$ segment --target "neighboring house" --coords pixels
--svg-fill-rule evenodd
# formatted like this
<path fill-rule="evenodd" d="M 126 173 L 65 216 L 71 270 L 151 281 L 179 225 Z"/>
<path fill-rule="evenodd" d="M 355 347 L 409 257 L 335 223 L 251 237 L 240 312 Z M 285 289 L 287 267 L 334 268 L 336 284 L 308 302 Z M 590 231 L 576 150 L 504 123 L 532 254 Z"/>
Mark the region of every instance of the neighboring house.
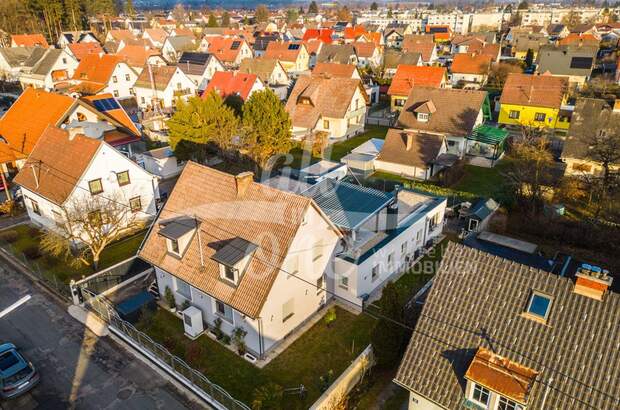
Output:
<path fill-rule="evenodd" d="M 462 85 L 468 88 L 473 88 L 478 89 L 486 84 L 492 61 L 492 57 L 486 55 L 472 54 L 456 54 L 454 57 L 450 70 L 451 70 L 451 81 L 453 86 Z"/>
<path fill-rule="evenodd" d="M 536 60 L 539 48 L 544 45 L 548 44 L 548 38 L 542 33 L 529 33 L 517 33 L 513 39 L 512 43 L 511 52 L 512 56 L 517 59 L 525 60 L 529 50 L 531 50 L 534 62 Z"/>
<path fill-rule="evenodd" d="M 40 88 L 49 91 L 53 90 L 58 83 L 65 82 L 69 80 L 73 75 L 75 70 L 79 64 L 77 59 L 62 49 L 47 48 L 43 56 L 37 62 L 32 69 L 20 76 L 19 80 L 23 88 L 29 87 Z"/>
<path fill-rule="evenodd" d="M 383 73 L 384 77 L 388 78 L 392 78 L 394 76 L 399 65 L 406 65 L 419 66 L 423 65 L 422 60 L 421 54 L 417 53 L 401 52 L 397 50 L 386 50 L 384 54 L 383 67 Z"/>
<path fill-rule="evenodd" d="M 87 42 L 83 43 L 73 43 L 66 46 L 65 51 L 75 58 L 77 61 L 81 61 L 85 56 L 92 54 L 100 55 L 105 54 L 105 52 L 99 43 L 91 42 Z"/>
<path fill-rule="evenodd" d="M 588 175 L 600 176 L 604 173 L 602 166 L 590 152 L 593 139 L 601 136 L 617 134 L 620 129 L 620 100 L 616 99 L 614 107 L 603 99 L 587 98 L 578 98 L 572 116 L 570 125 L 561 156 L 566 165 L 565 173 L 569 175 L 583 176 Z M 617 172 L 620 168 L 620 163 L 611 164 L 611 169 Z"/>
<path fill-rule="evenodd" d="M 134 86 L 134 91 L 139 108 L 143 110 L 161 108 L 169 110 L 173 108 L 177 99 L 187 100 L 192 96 L 196 95 L 198 87 L 187 75 L 176 66 L 148 66 L 143 69 Z"/>
<path fill-rule="evenodd" d="M 481 125 L 490 114 L 489 103 L 486 91 L 481 91 L 454 89 L 447 89 L 417 86 L 412 88 L 404 106 L 398 118 L 397 125 L 407 131 L 414 131 L 431 134 L 444 135 L 447 141 L 448 152 L 462 158 L 466 152 L 466 140 L 472 133 L 477 126 Z"/>
<path fill-rule="evenodd" d="M 321 75 L 329 77 L 338 77 L 354 79 L 361 79 L 359 71 L 355 65 L 350 64 L 328 63 L 317 63 L 317 64 L 312 71 L 312 75 Z"/>
<path fill-rule="evenodd" d="M 215 37 L 211 37 L 209 40 L 208 52 L 216 56 L 225 66 L 233 68 L 238 67 L 243 59 L 252 57 L 253 55 L 252 51 L 246 40 L 237 38 Z"/>
<path fill-rule="evenodd" d="M 453 154 L 448 154 L 447 141 L 445 135 L 395 129 L 389 129 L 381 151 L 374 162 L 375 170 L 414 179 L 425 180 L 429 179 L 443 169 L 447 160 L 449 166 L 457 157 Z M 423 113 L 430 116 L 436 112 L 435 108 L 429 103 L 415 108 L 415 113 Z"/>
<path fill-rule="evenodd" d="M 334 293 L 336 297 L 347 300 L 354 306 L 361 307 L 368 298 L 374 296 L 391 280 L 401 272 L 408 270 L 413 262 L 421 253 L 424 247 L 441 233 L 443 224 L 446 199 L 432 197 L 404 190 L 387 193 L 347 182 L 325 179 L 304 192 L 303 195 L 312 198 L 323 211 L 345 236 L 341 246 L 336 251 L 332 263 L 329 264 L 327 289 Z"/>
<path fill-rule="evenodd" d="M 457 35 L 451 40 L 450 47 L 450 53 L 452 54 L 467 53 L 474 51 L 469 49 L 480 49 L 485 45 L 485 41 L 483 36 L 477 35 Z"/>
<path fill-rule="evenodd" d="M 186 161 L 181 161 L 174 155 L 174 151 L 168 146 L 157 148 L 142 153 L 142 158 L 145 169 L 150 173 L 164 179 L 173 178 L 181 174 Z"/>
<path fill-rule="evenodd" d="M 303 43 L 295 42 L 281 42 L 271 41 L 268 45 L 264 54 L 264 57 L 272 59 L 277 59 L 288 73 L 300 73 L 309 69 L 310 56 L 305 45 Z"/>
<path fill-rule="evenodd" d="M 430 410 L 467 408 L 506 409 L 617 409 L 620 385 L 614 382 L 620 375 L 620 370 L 608 364 L 620 362 L 620 352 L 612 341 L 620 339 L 620 327 L 613 325 L 620 309 L 620 298 L 617 291 L 611 289 L 612 277 L 589 265 L 566 270 L 560 265 L 554 273 L 451 242 L 444 251 L 440 268 L 436 274 L 394 381 L 409 392 L 409 410 Z"/>
<path fill-rule="evenodd" d="M 531 75 L 515 73 L 510 73 L 507 78 L 500 99 L 500 110 L 498 122 L 505 125 L 526 126 L 540 126 L 552 129 L 568 129 L 570 122 L 570 116 L 561 115 L 561 109 L 567 100 L 568 84 L 568 79 L 564 77 L 556 77 L 549 75 Z"/>
<path fill-rule="evenodd" d="M 32 222 L 50 230 L 56 230 L 58 225 L 67 223 L 63 208 L 73 209 L 99 195 L 104 204 L 107 200 L 124 203 L 138 220 L 148 220 L 156 213 L 157 185 L 157 179 L 134 162 L 105 142 L 87 137 L 79 133 L 77 129 L 64 130 L 49 126 L 40 137 L 24 166 L 14 179 L 15 184 L 20 185 L 29 218 Z"/>
<path fill-rule="evenodd" d="M 114 29 L 108 31 L 104 40 L 104 42 L 113 42 L 130 41 L 136 39 L 132 31 L 127 29 Z"/>
<path fill-rule="evenodd" d="M 428 25 L 428 23 L 425 27 L 425 34 L 433 36 L 434 42 L 441 43 L 445 43 L 450 42 L 453 33 L 449 25 Z"/>
<path fill-rule="evenodd" d="M 203 98 L 207 96 L 212 91 L 216 92 L 224 99 L 231 97 L 239 97 L 244 103 L 255 92 L 265 89 L 263 82 L 254 74 L 247 74 L 239 72 L 219 71 L 214 74 L 212 79 L 209 83 L 203 94 Z"/>
<path fill-rule="evenodd" d="M 401 48 L 402 46 L 405 35 L 405 29 L 401 28 L 394 27 L 392 28 L 387 28 L 384 32 L 384 42 L 386 47 L 395 48 Z"/>
<path fill-rule="evenodd" d="M 123 57 L 127 63 L 136 73 L 141 74 L 144 67 L 148 64 L 155 66 L 166 65 L 166 62 L 163 58 L 158 50 L 142 47 L 144 46 L 139 46 L 127 45 L 122 50 L 115 54 L 122 57 Z"/>
<path fill-rule="evenodd" d="M 47 49 L 42 47 L 21 46 L 19 47 L 12 47 L 0 48 L 0 77 L 1 79 L 13 82 L 19 81 L 20 76 L 24 73 L 28 73 L 45 54 Z"/>
<path fill-rule="evenodd" d="M 256 36 L 255 41 L 253 45 L 254 57 L 260 57 L 264 55 L 269 43 L 276 41 L 282 41 L 283 39 L 281 35 L 277 33 L 272 33 Z"/>
<path fill-rule="evenodd" d="M 496 201 L 491 198 L 481 198 L 472 204 L 471 205 L 468 201 L 459 208 L 459 218 L 464 220 L 464 225 L 467 232 L 478 232 L 485 231 L 489 224 L 493 216 L 500 206 Z"/>
<path fill-rule="evenodd" d="M 374 162 L 382 148 L 384 143 L 384 139 L 372 138 L 355 148 L 348 154 L 341 158 L 341 162 L 347 165 L 348 168 L 355 171 L 360 172 L 365 175 L 371 174 L 375 170 Z"/>
<path fill-rule="evenodd" d="M 177 67 L 191 79 L 196 84 L 199 91 L 203 91 L 213 76 L 217 71 L 225 71 L 223 64 L 219 61 L 217 57 L 208 53 L 186 51 L 181 54 L 177 63 Z"/>
<path fill-rule="evenodd" d="M 279 190 L 254 182 L 252 173 L 244 173 L 234 176 L 189 161 L 185 167 L 169 198 L 152 227 L 139 253 L 140 257 L 154 265 L 160 294 L 165 294 L 167 288 L 172 291 L 178 307 L 186 301 L 201 311 L 202 319 L 210 328 L 218 318 L 224 334 L 231 335 L 236 327 L 246 330 L 245 342 L 249 353 L 256 358 L 262 358 L 302 324 L 314 315 L 331 298 L 325 290 L 325 269 L 341 236 L 337 229 L 311 199 Z"/>
<path fill-rule="evenodd" d="M 537 59 L 537 72 L 541 74 L 549 73 L 554 76 L 567 77 L 570 84 L 584 85 L 590 78 L 595 64 L 598 50 L 598 46 L 554 46 L 548 45 L 540 48 Z"/>
<path fill-rule="evenodd" d="M 42 34 L 23 34 L 19 35 L 15 34 L 16 35 L 11 35 L 11 47 L 39 47 L 48 48 L 49 46 L 48 42 Z"/>
<path fill-rule="evenodd" d="M 161 49 L 162 54 L 165 59 L 171 62 L 177 62 L 181 54 L 187 51 L 194 51 L 197 47 L 197 43 L 195 37 L 191 36 L 170 36 L 166 38 L 166 39 Z"/>
<path fill-rule="evenodd" d="M 340 78 L 326 78 L 322 76 L 300 76 L 296 83 L 286 104 L 286 109 L 291 117 L 293 136 L 300 139 L 319 131 L 326 131 L 331 141 L 349 138 L 364 130 L 368 97 L 360 80 Z"/>
<path fill-rule="evenodd" d="M 563 24 L 557 24 L 553 23 L 548 25 L 544 31 L 545 34 L 552 39 L 561 39 L 567 37 L 570 33 L 569 29 Z"/>
<path fill-rule="evenodd" d="M 381 67 L 383 60 L 383 52 L 381 47 L 372 42 L 363 42 L 357 41 L 352 43 L 357 56 L 358 63 L 358 67 L 363 68 L 376 68 Z"/>
<path fill-rule="evenodd" d="M 431 87 L 444 88 L 448 81 L 447 72 L 446 68 L 442 67 L 403 65 L 399 65 L 393 78 L 387 93 L 391 101 L 391 111 L 400 111 L 404 105 L 413 87 Z"/>
<path fill-rule="evenodd" d="M 163 29 L 159 28 L 148 28 L 150 29 L 145 29 L 143 33 L 141 38 L 149 41 L 154 48 L 161 49 L 163 46 L 165 41 L 169 34 Z"/>
<path fill-rule="evenodd" d="M 69 44 L 75 43 L 92 42 L 98 42 L 97 38 L 92 32 L 88 31 L 69 31 L 61 33 L 57 41 L 57 45 L 61 48 L 65 48 Z"/>
<path fill-rule="evenodd" d="M 250 74 L 256 75 L 262 82 L 265 86 L 270 88 L 282 101 L 286 100 L 288 94 L 290 82 L 289 78 L 283 66 L 278 60 L 264 57 L 257 58 L 251 58 L 243 60 L 239 69 L 239 73 Z"/>
<path fill-rule="evenodd" d="M 567 45 L 578 46 L 590 46 L 598 48 L 600 44 L 600 39 L 595 36 L 591 34 L 585 34 L 571 33 L 564 38 L 563 38 L 558 41 L 558 45 L 563 46 Z"/>
<path fill-rule="evenodd" d="M 437 47 L 431 35 L 412 35 L 405 38 L 402 48 L 403 52 L 414 53 L 419 53 L 422 59 L 423 64 L 430 65 L 436 62 L 438 57 L 437 51 Z"/>
<path fill-rule="evenodd" d="M 302 40 L 305 41 L 318 40 L 326 44 L 331 44 L 333 39 L 334 30 L 325 28 L 327 29 L 307 29 L 304 33 Z"/>
<path fill-rule="evenodd" d="M 319 40 L 311 40 L 302 42 L 305 46 L 309 56 L 309 68 L 313 68 L 316 64 L 318 55 L 321 51 L 322 47 L 325 43 Z"/>
<path fill-rule="evenodd" d="M 138 77 L 137 73 L 126 63 L 122 57 L 115 55 L 108 55 L 88 54 L 80 62 L 74 74 L 72 82 L 75 84 L 72 89 L 81 94 L 88 94 L 109 93 L 118 98 L 129 98 L 133 96 L 133 86 Z"/>
<path fill-rule="evenodd" d="M 352 44 L 324 44 L 321 49 L 317 57 L 317 64 L 320 63 L 327 62 L 332 63 L 349 64 L 358 65 L 358 60 L 355 48 Z"/>

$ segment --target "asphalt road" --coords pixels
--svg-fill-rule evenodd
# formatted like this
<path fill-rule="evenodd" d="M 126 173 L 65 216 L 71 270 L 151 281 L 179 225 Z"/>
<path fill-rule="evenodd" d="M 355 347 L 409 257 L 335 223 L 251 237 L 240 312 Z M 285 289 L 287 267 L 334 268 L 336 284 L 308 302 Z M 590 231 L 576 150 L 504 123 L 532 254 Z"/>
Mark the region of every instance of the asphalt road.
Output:
<path fill-rule="evenodd" d="M 171 410 L 203 407 L 186 399 L 176 388 L 143 362 L 126 352 L 107 337 L 99 338 L 66 313 L 66 307 L 58 303 L 48 294 L 40 290 L 27 279 L 11 270 L 0 259 L 0 312 L 27 294 L 33 295 L 30 300 L 0 319 L 0 343 L 11 342 L 18 346 L 25 357 L 32 362 L 41 374 L 41 383 L 24 396 L 7 401 L 0 401 L 0 409 L 162 409 Z"/>

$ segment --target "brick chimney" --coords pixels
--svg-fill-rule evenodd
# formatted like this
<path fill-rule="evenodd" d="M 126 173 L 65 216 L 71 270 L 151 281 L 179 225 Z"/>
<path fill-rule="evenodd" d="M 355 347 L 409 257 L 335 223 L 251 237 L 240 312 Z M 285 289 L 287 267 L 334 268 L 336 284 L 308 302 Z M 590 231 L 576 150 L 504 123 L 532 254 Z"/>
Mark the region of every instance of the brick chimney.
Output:
<path fill-rule="evenodd" d="M 611 285 L 613 280 L 607 271 L 594 270 L 595 268 L 590 269 L 581 267 L 576 274 L 576 280 L 574 290 L 575 293 L 598 300 L 603 300 L 603 297 Z"/>
<path fill-rule="evenodd" d="M 247 189 L 253 181 L 253 176 L 254 176 L 253 172 L 247 171 L 248 172 L 243 172 L 235 176 L 236 189 L 237 197 L 239 198 L 244 196 Z"/>

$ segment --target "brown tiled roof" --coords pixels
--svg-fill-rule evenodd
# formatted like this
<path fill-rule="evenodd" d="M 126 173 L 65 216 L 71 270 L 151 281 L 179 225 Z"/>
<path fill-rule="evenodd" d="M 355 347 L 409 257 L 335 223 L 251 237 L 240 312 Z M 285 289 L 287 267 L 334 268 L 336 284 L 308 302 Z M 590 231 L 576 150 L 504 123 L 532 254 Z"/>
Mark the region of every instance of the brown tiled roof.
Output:
<path fill-rule="evenodd" d="M 373 56 L 375 51 L 377 47 L 374 42 L 354 42 L 353 45 L 358 57 L 367 58 L 369 58 Z"/>
<path fill-rule="evenodd" d="M 163 44 L 165 40 L 168 36 L 168 34 L 164 29 L 158 28 L 152 28 L 150 29 L 146 29 L 145 32 L 152 40 L 160 43 Z"/>
<path fill-rule="evenodd" d="M 38 46 L 48 48 L 49 46 L 45 38 L 42 34 L 22 34 L 20 35 L 12 35 L 11 38 L 12 42 L 15 42 L 17 46 Z"/>
<path fill-rule="evenodd" d="M 189 162 L 186 166 L 139 253 L 140 257 L 254 319 L 258 316 L 276 278 L 281 272 L 281 266 L 300 225 L 303 215 L 312 203 L 309 198 L 278 190 L 252 181 L 243 196 L 237 197 L 235 176 L 204 166 Z M 258 246 L 248 266 L 237 287 L 233 287 L 220 280 L 218 264 L 210 258 L 223 243 L 236 237 L 241 238 Z M 159 235 L 159 222 L 184 216 L 195 217 L 200 220 L 199 235 L 194 235 L 182 259 L 168 255 L 164 238 Z M 201 266 L 200 244 L 202 244 L 202 255 L 205 266 Z"/>
<path fill-rule="evenodd" d="M 348 78 L 352 78 L 356 70 L 356 66 L 351 64 L 327 63 L 317 63 L 312 72 L 313 75 L 322 75 L 326 76 Z"/>
<path fill-rule="evenodd" d="M 454 56 L 453 62 L 451 68 L 451 73 L 474 74 L 488 74 L 492 58 L 487 55 L 482 55 L 467 53 L 459 53 Z"/>
<path fill-rule="evenodd" d="M 286 109 L 291 117 L 292 125 L 305 128 L 313 128 L 319 119 L 323 116 L 335 118 L 343 118 L 351 102 L 357 88 L 361 90 L 363 95 L 366 95 L 360 80 L 356 79 L 334 78 L 326 78 L 323 76 L 309 76 L 305 75 L 299 77 L 290 95 L 286 105 Z"/>
<path fill-rule="evenodd" d="M 376 160 L 421 168 L 427 168 L 438 156 L 441 148 L 444 142 L 444 136 L 425 133 L 414 132 L 414 131 L 409 132 L 397 129 L 390 129 L 387 134 L 382 149 Z M 408 138 L 411 138 L 411 143 L 408 150 Z"/>
<path fill-rule="evenodd" d="M 464 376 L 479 347 L 484 347 L 505 358 L 540 373 L 536 378 L 527 401 L 527 409 L 611 410 L 620 408 L 620 350 L 617 345 L 620 338 L 620 294 L 611 291 L 600 301 L 575 293 L 573 279 L 524 265 L 468 247 L 449 242 L 395 379 L 396 382 L 446 409 L 462 409 L 464 396 Z M 546 324 L 529 319 L 523 315 L 533 291 L 549 295 L 552 300 Z"/>
<path fill-rule="evenodd" d="M 102 143 L 100 140 L 89 138 L 83 135 L 76 135 L 73 139 L 69 139 L 69 132 L 50 126 L 44 131 L 25 164 L 14 179 L 15 183 L 47 199 L 56 204 L 61 205 L 65 202 L 84 173 Z"/>
<path fill-rule="evenodd" d="M 416 52 L 421 54 L 423 61 L 428 61 L 431 59 L 433 51 L 435 47 L 435 43 L 433 41 L 433 35 L 406 35 L 403 43 L 402 48 L 403 52 Z"/>
<path fill-rule="evenodd" d="M 388 95 L 408 95 L 413 87 L 440 87 L 444 83 L 447 76 L 447 72 L 445 67 L 405 65 L 403 64 L 398 66 L 388 91 Z"/>
<path fill-rule="evenodd" d="M 352 44 L 324 44 L 321 49 L 317 57 L 317 62 L 334 62 L 338 63 L 347 64 L 351 62 L 351 57 L 356 57 L 356 53 L 355 49 Z"/>
<path fill-rule="evenodd" d="M 3 142 L 0 142 L 0 164 L 8 163 L 12 163 L 16 160 L 16 156 L 15 153 L 9 145 Z"/>
<path fill-rule="evenodd" d="M 232 63 L 235 61 L 243 46 L 242 43 L 246 43 L 247 44 L 245 40 L 238 38 L 216 37 L 209 37 L 208 40 L 209 45 L 208 48 L 208 52 L 216 56 L 221 62 L 228 63 Z M 240 42 L 239 46 L 234 49 L 232 48 L 233 42 Z"/>
<path fill-rule="evenodd" d="M 509 104 L 529 106 L 555 108 L 559 110 L 565 94 L 568 88 L 568 79 L 564 77 L 554 77 L 550 75 L 532 75 L 517 73 L 510 73 L 507 78 L 500 99 L 500 104 Z"/>
<path fill-rule="evenodd" d="M 401 128 L 440 133 L 456 136 L 466 136 L 471 133 L 487 95 L 486 91 L 479 91 L 456 89 L 446 89 L 426 87 L 413 87 L 398 118 L 398 124 Z M 418 121 L 414 110 L 430 101 L 437 109 L 426 122 Z"/>
<path fill-rule="evenodd" d="M 147 62 L 149 57 L 153 56 L 160 55 L 160 51 L 153 49 L 143 47 L 145 46 L 133 45 L 126 45 L 124 48 L 117 52 L 117 55 L 123 57 L 128 64 L 132 67 L 143 67 Z"/>
<path fill-rule="evenodd" d="M 247 58 L 241 61 L 239 69 L 239 73 L 253 74 L 257 75 L 266 85 L 268 83 L 273 72 L 276 68 L 278 64 L 280 64 L 278 60 L 264 57 L 258 58 Z"/>
<path fill-rule="evenodd" d="M 124 58 L 120 56 L 112 54 L 105 54 L 101 55 L 97 54 L 88 54 L 82 58 L 74 73 L 73 79 L 79 81 L 86 81 L 103 84 L 107 84 L 109 81 L 115 69 L 119 63 L 124 63 Z"/>
<path fill-rule="evenodd" d="M 108 33 L 115 41 L 128 40 L 133 40 L 137 38 L 134 35 L 131 30 L 125 29 L 116 29 L 108 31 Z"/>
<path fill-rule="evenodd" d="M 175 72 L 179 68 L 176 66 L 151 66 L 150 70 L 152 73 L 152 77 L 154 85 L 157 90 L 164 90 L 167 86 L 172 78 Z M 135 87 L 151 88 L 151 79 L 149 71 L 149 68 L 145 66 L 142 71 L 135 84 Z"/>
<path fill-rule="evenodd" d="M 268 43 L 264 56 L 268 58 L 277 59 L 281 61 L 292 62 L 296 62 L 300 52 L 303 46 L 305 49 L 305 45 L 301 44 L 298 42 L 288 42 L 272 41 Z M 300 46 L 294 49 L 291 49 L 288 47 L 294 44 L 299 44 Z"/>
<path fill-rule="evenodd" d="M 96 42 L 85 42 L 83 43 L 76 43 L 68 44 L 67 47 L 76 58 L 79 61 L 86 57 L 87 55 L 94 54 L 103 54 L 104 51 L 100 44 Z"/>
<path fill-rule="evenodd" d="M 243 101 L 247 100 L 253 87 L 257 80 L 257 75 L 238 72 L 224 71 L 216 71 L 207 86 L 203 95 L 204 99 L 212 91 L 218 93 L 223 98 L 233 95 L 238 95 Z"/>
<path fill-rule="evenodd" d="M 74 99 L 64 95 L 49 93 L 43 90 L 27 87 L 16 101 L 0 120 L 0 134 L 20 158 L 28 155 L 45 129 L 50 125 L 58 125 L 75 103 Z"/>

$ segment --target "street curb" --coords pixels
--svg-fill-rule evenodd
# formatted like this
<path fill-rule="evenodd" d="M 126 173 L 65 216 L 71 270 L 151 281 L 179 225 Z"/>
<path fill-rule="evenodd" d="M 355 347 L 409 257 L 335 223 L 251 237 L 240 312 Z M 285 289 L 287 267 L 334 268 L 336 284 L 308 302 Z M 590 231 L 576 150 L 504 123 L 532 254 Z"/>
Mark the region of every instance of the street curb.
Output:
<path fill-rule="evenodd" d="M 4 249 L 0 247 L 0 259 L 2 259 L 15 270 L 24 275 L 34 284 L 36 285 L 46 293 L 53 297 L 65 307 L 69 305 L 69 301 L 61 295 L 39 278 L 32 274 L 29 269 L 25 266 L 11 254 Z"/>

